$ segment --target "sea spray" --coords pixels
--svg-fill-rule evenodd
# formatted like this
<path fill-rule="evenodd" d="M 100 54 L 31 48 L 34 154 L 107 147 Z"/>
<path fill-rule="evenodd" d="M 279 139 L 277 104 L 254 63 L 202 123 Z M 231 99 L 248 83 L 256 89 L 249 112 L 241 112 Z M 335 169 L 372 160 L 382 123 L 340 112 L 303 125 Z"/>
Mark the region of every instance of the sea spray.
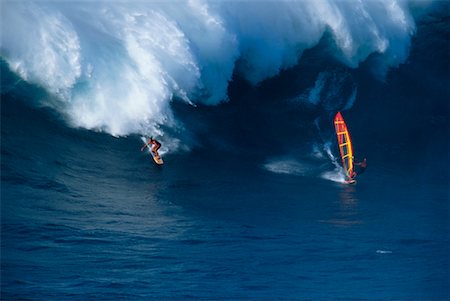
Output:
<path fill-rule="evenodd" d="M 254 85 L 298 63 L 304 50 L 314 47 L 327 32 L 332 37 L 329 42 L 335 57 L 348 66 L 354 68 L 368 58 L 377 59 L 376 72 L 382 74 L 405 61 L 415 26 L 406 1 L 374 1 L 353 3 L 342 1 L 278 2 L 219 2 L 189 1 L 184 3 L 142 2 L 31 2 L 7 2 L 3 4 L 0 54 L 12 70 L 25 80 L 44 88 L 60 102 L 56 105 L 47 99 L 42 100 L 64 114 L 73 126 L 104 131 L 117 136 L 132 134 L 161 134 L 161 126 L 182 126 L 174 120 L 170 103 L 175 97 L 190 104 L 200 103 L 214 105 L 227 100 L 227 86 L 235 71 Z"/>

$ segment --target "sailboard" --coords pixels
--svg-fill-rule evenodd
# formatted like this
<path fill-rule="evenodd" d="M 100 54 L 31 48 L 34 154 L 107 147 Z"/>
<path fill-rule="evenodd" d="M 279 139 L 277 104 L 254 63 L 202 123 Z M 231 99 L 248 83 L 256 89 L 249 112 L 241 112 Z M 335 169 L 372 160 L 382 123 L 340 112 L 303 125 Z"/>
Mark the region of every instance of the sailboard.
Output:
<path fill-rule="evenodd" d="M 349 132 L 345 122 L 340 112 L 338 112 L 335 117 L 334 120 L 335 129 L 337 137 L 340 153 L 342 160 L 343 168 L 345 172 L 346 176 L 346 182 L 351 184 L 357 182 L 352 178 L 354 166 L 353 148 Z"/>

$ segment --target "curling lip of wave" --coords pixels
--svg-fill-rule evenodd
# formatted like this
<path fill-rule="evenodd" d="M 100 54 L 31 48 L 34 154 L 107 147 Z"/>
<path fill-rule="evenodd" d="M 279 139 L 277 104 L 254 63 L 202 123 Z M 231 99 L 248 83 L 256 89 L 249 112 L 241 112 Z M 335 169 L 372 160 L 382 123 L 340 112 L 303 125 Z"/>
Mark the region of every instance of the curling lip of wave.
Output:
<path fill-rule="evenodd" d="M 0 52 L 12 70 L 27 81 L 41 86 L 57 98 L 52 105 L 69 119 L 74 126 L 105 131 L 115 135 L 126 135 L 132 133 L 164 135 L 159 125 L 179 126 L 171 114 L 170 102 L 174 96 L 192 104 L 198 102 L 213 105 L 227 99 L 227 87 L 234 71 L 238 72 L 252 83 L 277 75 L 281 70 L 294 66 L 300 58 L 303 51 L 316 45 L 327 30 L 331 33 L 337 50 L 335 56 L 350 67 L 356 67 L 372 53 L 377 53 L 383 58 L 376 67 L 382 72 L 403 62 L 408 54 L 410 39 L 415 27 L 406 2 L 370 1 L 366 2 L 326 1 L 291 2 L 213 2 L 189 1 L 173 3 L 132 2 L 128 3 L 88 2 L 71 3 L 61 2 L 7 2 L 3 7 Z"/>

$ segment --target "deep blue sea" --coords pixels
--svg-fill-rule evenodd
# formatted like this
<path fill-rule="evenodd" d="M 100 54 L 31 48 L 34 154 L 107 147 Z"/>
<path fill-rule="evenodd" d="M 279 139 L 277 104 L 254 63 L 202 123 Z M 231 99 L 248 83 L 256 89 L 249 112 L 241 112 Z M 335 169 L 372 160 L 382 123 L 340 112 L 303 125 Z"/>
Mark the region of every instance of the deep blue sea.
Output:
<path fill-rule="evenodd" d="M 1 300 L 450 300 L 450 187 L 449 183 L 450 95 L 450 17 L 448 2 L 289 2 L 80 2 L 1 2 L 1 9 Z M 332 117 L 341 110 L 349 128 L 357 160 L 367 157 L 368 167 L 353 186 L 344 183 Z M 141 137 L 152 135 L 162 142 L 163 166 L 156 166 L 147 152 L 141 152 Z"/>

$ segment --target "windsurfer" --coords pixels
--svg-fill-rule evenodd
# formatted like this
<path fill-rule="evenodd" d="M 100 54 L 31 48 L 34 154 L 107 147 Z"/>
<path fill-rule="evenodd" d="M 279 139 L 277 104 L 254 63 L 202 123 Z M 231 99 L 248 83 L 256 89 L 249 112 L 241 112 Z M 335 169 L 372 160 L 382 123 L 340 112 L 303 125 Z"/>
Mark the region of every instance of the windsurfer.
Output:
<path fill-rule="evenodd" d="M 358 175 L 362 174 L 365 170 L 367 167 L 367 161 L 365 157 L 362 162 L 355 162 L 354 164 L 354 168 L 353 173 L 351 178 L 353 179 Z"/>

